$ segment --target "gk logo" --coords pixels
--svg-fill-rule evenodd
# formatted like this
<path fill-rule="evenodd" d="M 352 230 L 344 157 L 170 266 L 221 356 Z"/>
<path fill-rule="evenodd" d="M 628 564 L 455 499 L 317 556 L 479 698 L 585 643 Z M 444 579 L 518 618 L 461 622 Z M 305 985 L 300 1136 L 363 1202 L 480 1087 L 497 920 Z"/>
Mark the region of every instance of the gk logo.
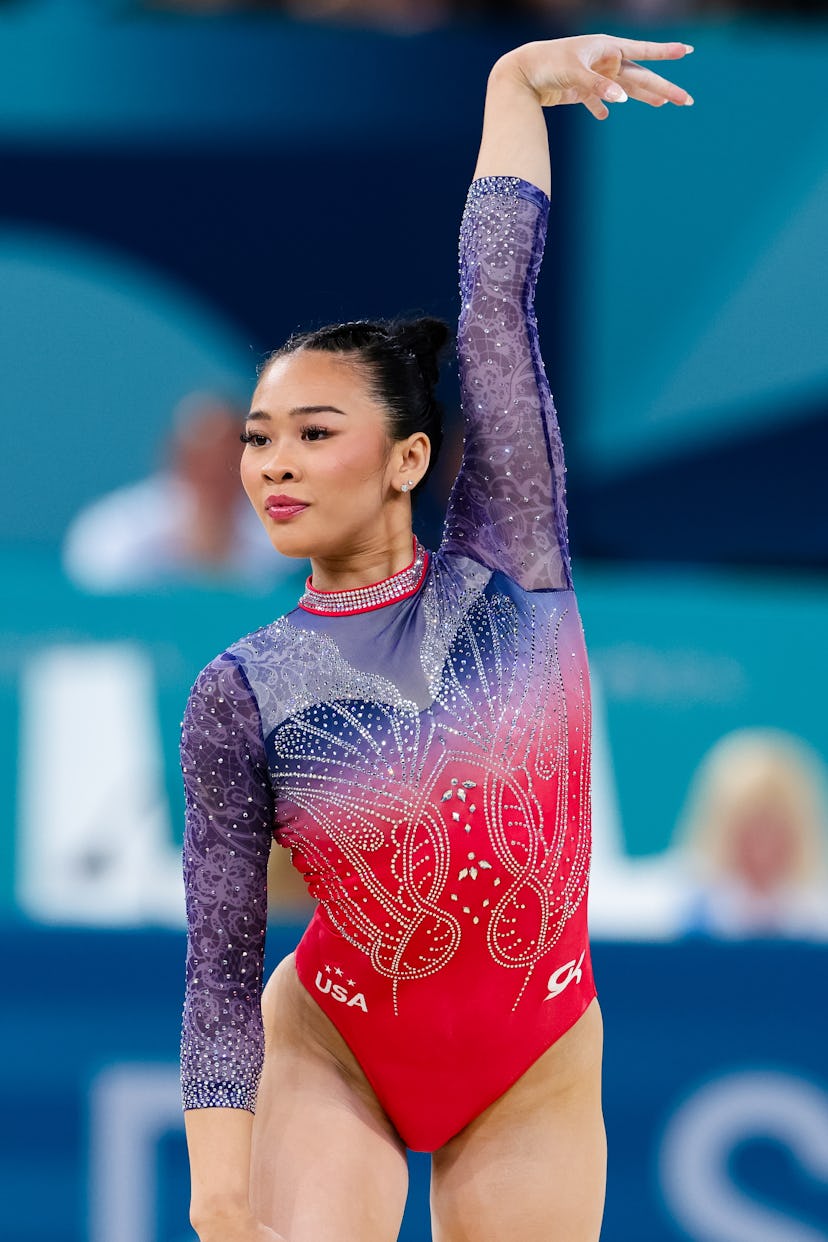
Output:
<path fill-rule="evenodd" d="M 548 995 L 543 1000 L 549 1000 L 559 995 L 572 982 L 580 982 L 582 978 L 582 972 L 581 968 L 585 954 L 584 950 L 576 963 L 574 959 L 557 969 L 549 978 L 547 982 Z"/>

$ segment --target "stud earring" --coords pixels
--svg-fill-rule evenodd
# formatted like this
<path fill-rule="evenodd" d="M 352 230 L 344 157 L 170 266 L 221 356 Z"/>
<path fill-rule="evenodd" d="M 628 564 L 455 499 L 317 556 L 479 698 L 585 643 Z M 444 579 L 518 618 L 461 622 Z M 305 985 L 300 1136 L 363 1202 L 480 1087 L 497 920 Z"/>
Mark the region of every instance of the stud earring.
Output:
<path fill-rule="evenodd" d="M 408 482 L 403 484 L 401 488 L 401 492 L 405 493 L 414 486 L 413 481 L 409 480 Z"/>

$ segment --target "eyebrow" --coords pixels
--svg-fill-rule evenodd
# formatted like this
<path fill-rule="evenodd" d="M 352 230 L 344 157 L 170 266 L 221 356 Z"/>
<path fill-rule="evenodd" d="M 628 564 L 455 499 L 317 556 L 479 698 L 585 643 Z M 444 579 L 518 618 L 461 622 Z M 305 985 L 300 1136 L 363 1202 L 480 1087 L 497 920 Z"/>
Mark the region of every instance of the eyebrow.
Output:
<path fill-rule="evenodd" d="M 312 415 L 329 412 L 345 415 L 345 411 L 331 405 L 311 405 L 309 406 L 294 407 L 287 412 L 290 417 Z M 245 416 L 245 421 L 270 421 L 270 415 L 266 412 L 262 410 L 253 410 Z"/>

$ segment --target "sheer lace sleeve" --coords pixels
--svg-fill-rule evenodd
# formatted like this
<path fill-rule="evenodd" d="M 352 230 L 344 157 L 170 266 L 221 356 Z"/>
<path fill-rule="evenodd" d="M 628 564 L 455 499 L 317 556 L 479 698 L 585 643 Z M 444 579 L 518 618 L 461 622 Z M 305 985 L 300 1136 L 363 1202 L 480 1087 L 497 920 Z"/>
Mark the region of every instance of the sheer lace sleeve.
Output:
<path fill-rule="evenodd" d="M 264 1047 L 260 999 L 267 913 L 267 865 L 272 838 L 273 808 L 257 702 L 242 670 L 233 656 L 226 652 L 201 671 L 189 695 L 181 728 L 181 761 L 186 807 L 183 858 L 188 930 L 185 997 L 181 1038 L 181 1076 L 183 1108 L 226 1106 L 254 1111 Z"/>
<path fill-rule="evenodd" d="M 541 189 L 513 175 L 476 178 L 470 187 L 460 230 L 460 283 L 461 305 L 457 337 L 465 437 L 462 464 L 450 496 L 442 545 L 445 550 L 459 552 L 510 576 L 526 589 L 568 589 L 572 586 L 568 542 L 563 451 L 555 408 L 541 359 L 534 305 L 534 292 L 543 253 L 550 201 Z"/>

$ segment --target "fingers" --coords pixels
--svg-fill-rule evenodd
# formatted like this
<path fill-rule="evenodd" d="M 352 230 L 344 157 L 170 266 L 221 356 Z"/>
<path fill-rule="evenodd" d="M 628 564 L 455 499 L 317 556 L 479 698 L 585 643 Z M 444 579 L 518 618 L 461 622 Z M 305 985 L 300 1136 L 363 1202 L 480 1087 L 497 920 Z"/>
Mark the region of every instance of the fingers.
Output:
<path fill-rule="evenodd" d="M 678 105 L 688 105 L 694 102 L 691 95 L 684 89 L 648 69 L 625 60 L 618 75 L 621 80 L 627 93 L 638 99 L 642 99 L 642 92 L 646 95 L 655 97 L 662 102 L 671 102 Z M 644 102 L 652 102 L 649 98 Z"/>
<path fill-rule="evenodd" d="M 618 103 L 626 101 L 629 97 L 620 82 L 587 69 L 578 75 L 579 85 L 578 92 L 580 100 L 597 119 L 602 120 L 608 118 L 609 112 L 605 101 Z"/>
<path fill-rule="evenodd" d="M 663 97 L 641 89 L 635 88 L 630 88 L 628 93 L 630 98 L 654 107 L 661 107 L 669 101 Z"/>
<path fill-rule="evenodd" d="M 632 92 L 630 97 L 654 107 L 660 107 L 669 102 L 663 97 L 658 96 L 645 91 L 639 91 L 637 92 Z"/>
<path fill-rule="evenodd" d="M 583 72 L 575 74 L 582 104 L 599 120 L 606 119 L 610 113 L 606 103 L 621 102 L 632 97 L 655 108 L 669 102 L 678 105 L 692 105 L 694 101 L 688 91 L 635 61 L 680 59 L 693 51 L 692 46 L 681 42 L 657 42 L 600 35 L 585 37 L 581 42 Z"/>
<path fill-rule="evenodd" d="M 605 99 L 611 102 L 624 102 L 627 98 L 627 94 L 621 83 L 611 78 L 584 68 L 577 76 L 583 103 L 588 104 L 589 99 L 594 99 L 600 102 Z"/>
<path fill-rule="evenodd" d="M 609 116 L 609 110 L 600 98 L 594 95 L 586 95 L 581 101 L 596 119 L 603 120 Z"/>
<path fill-rule="evenodd" d="M 654 107 L 659 107 L 669 102 L 679 105 L 693 105 L 693 98 L 685 89 L 629 59 L 623 58 L 614 78 L 606 77 L 599 73 L 591 72 L 584 76 L 582 87 L 583 93 L 581 101 L 597 119 L 602 120 L 609 116 L 608 102 L 622 102 L 630 97 Z"/>
<path fill-rule="evenodd" d="M 691 45 L 680 42 L 659 42 L 643 41 L 616 37 L 615 41 L 621 49 L 625 57 L 638 60 L 677 59 L 691 53 L 693 49 Z"/>

